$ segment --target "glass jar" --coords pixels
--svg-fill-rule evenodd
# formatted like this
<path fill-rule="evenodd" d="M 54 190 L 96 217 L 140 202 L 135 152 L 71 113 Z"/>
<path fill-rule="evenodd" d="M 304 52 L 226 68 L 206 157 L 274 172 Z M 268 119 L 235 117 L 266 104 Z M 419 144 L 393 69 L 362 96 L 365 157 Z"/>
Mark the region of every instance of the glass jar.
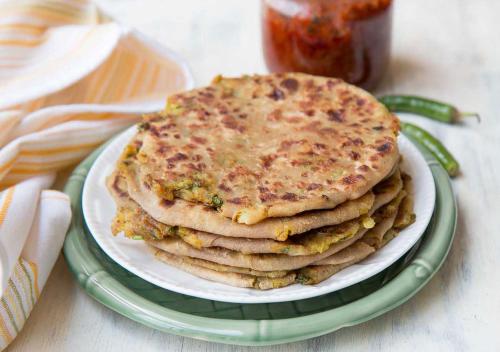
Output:
<path fill-rule="evenodd" d="M 336 77 L 369 90 L 374 88 L 385 72 L 389 62 L 392 18 L 392 0 L 262 0 L 262 29 L 264 57 L 269 70 L 273 72 L 303 72 L 318 75 Z"/>

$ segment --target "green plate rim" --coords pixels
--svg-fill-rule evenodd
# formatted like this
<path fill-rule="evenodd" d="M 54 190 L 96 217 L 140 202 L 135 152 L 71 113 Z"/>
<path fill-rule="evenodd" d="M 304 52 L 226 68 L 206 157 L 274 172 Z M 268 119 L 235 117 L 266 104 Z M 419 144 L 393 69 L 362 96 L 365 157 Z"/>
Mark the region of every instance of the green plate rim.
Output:
<path fill-rule="evenodd" d="M 109 308 L 137 322 L 161 331 L 208 341 L 249 346 L 257 346 L 287 343 L 312 338 L 332 332 L 341 328 L 355 325 L 372 319 L 404 303 L 419 291 L 433 276 L 439 270 L 449 251 L 454 237 L 457 219 L 457 211 L 456 202 L 450 180 L 446 172 L 426 149 L 412 140 L 422 153 L 432 172 L 436 187 L 436 203 L 433 219 L 427 230 L 427 235 L 413 258 L 403 270 L 389 282 L 375 292 L 348 304 L 322 312 L 299 317 L 283 319 L 244 320 L 209 318 L 180 312 L 161 306 L 142 297 L 120 283 L 102 266 L 86 245 L 83 221 L 81 214 L 81 195 L 83 184 L 92 164 L 105 147 L 107 143 L 96 150 L 77 166 L 69 178 L 63 191 L 70 197 L 73 215 L 63 249 L 68 265 L 80 284 L 90 296 Z"/>

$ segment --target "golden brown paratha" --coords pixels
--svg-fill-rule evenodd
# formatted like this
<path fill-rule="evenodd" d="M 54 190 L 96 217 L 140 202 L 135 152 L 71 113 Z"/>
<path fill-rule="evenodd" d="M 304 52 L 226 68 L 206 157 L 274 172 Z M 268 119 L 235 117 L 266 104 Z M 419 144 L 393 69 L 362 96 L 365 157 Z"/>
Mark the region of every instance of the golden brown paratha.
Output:
<path fill-rule="evenodd" d="M 190 258 L 173 255 L 167 252 L 161 251 L 157 251 L 155 255 L 158 259 L 170 265 L 202 278 L 212 281 L 226 284 L 237 287 L 253 288 L 263 290 L 287 286 L 294 283 L 296 275 L 295 272 L 290 272 L 281 277 L 277 277 L 259 276 L 230 271 L 220 271 L 193 263 Z"/>
<path fill-rule="evenodd" d="M 206 247 L 221 247 L 246 254 L 253 253 L 281 253 L 291 255 L 307 255 L 324 252 L 333 244 L 352 237 L 362 228 L 370 228 L 374 222 L 366 216 L 347 221 L 337 225 L 328 226 L 312 230 L 302 235 L 294 236 L 284 241 L 277 241 L 270 239 L 239 238 L 223 236 L 183 227 L 168 226 L 155 220 L 127 196 L 127 192 L 124 188 L 124 179 L 116 174 L 108 180 L 108 186 L 118 206 L 118 210 L 112 228 L 114 234 L 123 231 L 127 237 L 140 237 L 152 240 L 156 240 L 171 236 L 179 237 L 192 246 L 199 249 Z M 379 186 L 377 192 L 379 197 L 383 197 L 383 202 L 375 201 L 378 207 L 398 195 L 393 192 L 400 187 L 391 187 Z M 382 182 L 400 184 L 389 179 Z M 377 208 L 371 208 L 369 214 L 373 213 Z M 399 171 L 392 176 L 399 177 Z"/>
<path fill-rule="evenodd" d="M 374 207 L 375 197 L 371 191 L 357 199 L 345 202 L 330 210 L 323 210 L 304 212 L 293 217 L 275 218 L 270 218 L 251 226 L 236 223 L 222 216 L 215 210 L 200 204 L 191 203 L 180 199 L 166 202 L 142 184 L 133 171 L 136 165 L 133 153 L 124 153 L 117 171 L 108 178 L 108 187 L 112 194 L 126 193 L 157 221 L 170 225 L 189 228 L 200 231 L 224 236 L 250 238 L 268 238 L 282 241 L 291 236 L 305 232 L 313 229 L 342 223 L 368 213 L 370 209 L 377 208 L 391 200 L 398 193 L 402 186 L 399 171 L 394 172 L 391 176 L 373 188 L 377 199 Z M 122 189 L 117 188 L 119 183 Z"/>
<path fill-rule="evenodd" d="M 280 278 L 285 276 L 291 272 L 287 271 L 259 271 L 250 269 L 224 265 L 213 262 L 208 261 L 201 259 L 189 257 L 182 257 L 182 260 L 190 264 L 202 267 L 220 272 L 230 272 L 256 276 L 262 277 L 275 278 Z M 158 255 L 161 250 L 155 249 L 154 250 L 155 255 Z"/>
<path fill-rule="evenodd" d="M 180 256 L 187 256 L 206 260 L 226 265 L 247 268 L 260 271 L 271 271 L 292 270 L 300 268 L 311 264 L 329 256 L 343 249 L 362 236 L 368 230 L 363 228 L 359 230 L 357 234 L 348 240 L 342 241 L 332 245 L 325 251 L 319 254 L 299 256 L 291 256 L 284 254 L 245 254 L 219 247 L 213 247 L 198 249 L 177 238 L 167 238 L 161 241 L 155 240 L 146 240 L 152 246 L 172 254 Z"/>
<path fill-rule="evenodd" d="M 397 162 L 399 157 L 397 144 L 398 120 L 369 93 L 339 80 L 296 73 L 216 79 L 210 86 L 170 96 L 165 112 L 147 116 L 141 125 L 142 143 L 138 149 L 139 179 L 167 202 L 178 198 L 219 208 L 223 215 L 243 224 L 254 224 L 270 217 L 292 216 L 308 210 L 332 208 L 348 200 L 359 198 L 386 176 Z"/>

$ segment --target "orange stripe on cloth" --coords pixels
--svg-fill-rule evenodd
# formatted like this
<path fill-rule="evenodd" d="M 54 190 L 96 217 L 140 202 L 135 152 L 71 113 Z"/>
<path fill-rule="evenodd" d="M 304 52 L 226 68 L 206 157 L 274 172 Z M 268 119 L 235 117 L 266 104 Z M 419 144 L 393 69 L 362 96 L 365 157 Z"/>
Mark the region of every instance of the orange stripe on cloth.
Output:
<path fill-rule="evenodd" d="M 8 169 L 15 163 L 17 156 L 2 165 L 0 165 L 0 173 L 6 171 Z"/>
<path fill-rule="evenodd" d="M 15 189 L 15 187 L 10 187 L 6 192 L 4 200 L 2 205 L 0 208 L 0 226 L 2 225 L 9 208 L 10 205 L 12 201 Z"/>
<path fill-rule="evenodd" d="M 26 103 L 16 105 L 16 106 L 12 107 L 13 109 L 20 110 L 27 113 L 35 111 L 40 109 L 46 105 L 47 96 L 43 96 L 43 97 L 31 101 Z"/>
<path fill-rule="evenodd" d="M 76 156 L 69 159 L 52 162 L 21 162 L 15 165 L 15 164 L 19 156 L 48 156 L 67 153 L 68 152 L 76 152 L 81 150 L 82 152 L 87 153 L 89 149 L 93 149 L 102 143 L 104 141 L 98 141 L 89 143 L 63 147 L 43 149 L 41 150 L 25 150 L 21 151 L 12 159 L 3 165 L 0 165 L 0 173 L 5 171 L 12 167 L 8 172 L 12 174 L 38 174 L 41 172 L 46 172 L 52 169 L 58 168 L 70 165 L 75 162 L 81 159 L 81 156 Z"/>
<path fill-rule="evenodd" d="M 105 101 L 103 97 L 108 90 L 113 89 L 114 82 L 114 78 L 116 74 L 118 65 L 121 60 L 121 56 L 123 52 L 119 47 L 115 51 L 106 61 L 93 75 L 92 80 L 89 84 L 88 90 L 89 94 L 85 97 L 85 101 L 89 103 L 102 103 Z"/>
<path fill-rule="evenodd" d="M 74 16 L 69 16 L 65 14 L 58 13 L 50 10 L 41 8 L 29 7 L 19 9 L 12 8 L 8 9 L 4 9 L 0 7 L 0 18 L 5 18 L 9 16 L 18 16 L 22 15 L 24 16 L 31 17 L 38 20 L 43 20 L 47 25 L 70 24 L 79 24 L 74 22 Z"/>
<path fill-rule="evenodd" d="M 18 68 L 23 65 L 21 64 L 13 63 L 15 64 L 0 64 L 0 69 L 13 69 Z"/>
<path fill-rule="evenodd" d="M 18 181 L 1 181 L 0 184 L 0 192 L 1 192 L 10 187 L 18 183 Z"/>
<path fill-rule="evenodd" d="M 10 173 L 20 175 L 35 175 L 43 173 L 45 174 L 49 171 L 54 171 L 59 169 L 73 164 L 80 160 L 83 156 L 76 156 L 70 159 L 69 159 L 52 162 L 26 162 L 20 163 L 11 169 Z"/>
<path fill-rule="evenodd" d="M 21 32 L 38 35 L 46 31 L 48 27 L 44 26 L 36 25 L 25 23 L 13 23 L 11 24 L 0 24 L 0 31 L 7 31 L 12 30 L 17 32 Z"/>
<path fill-rule="evenodd" d="M 84 5 L 89 4 L 93 1 L 91 0 L 64 0 L 66 1 L 81 5 Z"/>
<path fill-rule="evenodd" d="M 132 73 L 128 76 L 130 77 L 134 77 L 136 79 L 130 82 L 132 86 L 128 93 L 128 96 L 133 97 L 137 96 L 137 92 L 147 83 L 144 78 L 148 76 L 147 75 L 149 71 L 149 64 L 143 61 L 138 64 L 138 67 L 136 75 L 136 76 L 133 76 Z M 126 98 L 122 96 L 120 99 Z"/>
<path fill-rule="evenodd" d="M 27 156 L 48 156 L 58 154 L 63 154 L 69 152 L 78 151 L 84 149 L 95 148 L 103 142 L 99 141 L 100 142 L 96 142 L 74 145 L 67 146 L 52 148 L 43 149 L 27 150 L 22 150 L 18 155 Z"/>
<path fill-rule="evenodd" d="M 44 124 L 37 128 L 39 131 L 55 125 L 60 123 L 72 121 L 91 121 L 106 120 L 110 120 L 120 118 L 122 117 L 119 117 L 127 114 L 109 113 L 77 113 L 75 114 L 63 115 L 54 117 L 44 123 Z"/>
<path fill-rule="evenodd" d="M 25 2 L 18 1 L 20 2 L 10 2 L 0 7 L 1 15 L 7 14 L 24 15 L 32 13 L 36 14 L 35 18 L 40 18 L 44 19 L 48 17 L 58 17 L 69 21 L 67 22 L 75 22 L 74 19 L 80 19 L 88 14 L 80 8 L 76 8 L 75 5 L 65 1 L 58 2 L 54 1 L 37 1 Z"/>
<path fill-rule="evenodd" d="M 116 77 L 114 77 L 113 85 L 114 89 L 107 89 L 103 95 L 100 100 L 101 103 L 114 103 L 118 102 L 120 97 L 123 96 L 123 92 L 127 90 L 128 86 L 133 83 L 129 81 L 129 77 L 136 68 L 136 66 L 139 60 L 137 56 L 129 52 L 124 52 L 121 56 L 121 58 L 116 68 Z"/>
<path fill-rule="evenodd" d="M 16 39 L 8 40 L 0 40 L 0 47 L 1 45 L 8 46 L 17 46 L 32 47 L 37 46 L 44 42 L 47 38 L 39 38 L 35 39 L 27 40 L 29 39 L 19 40 L 21 39 L 14 40 Z"/>
<path fill-rule="evenodd" d="M 147 91 L 152 91 L 156 89 L 158 81 L 158 79 L 161 69 L 159 65 L 155 65 L 154 69 L 153 69 L 151 81 L 148 87 L 147 86 Z"/>

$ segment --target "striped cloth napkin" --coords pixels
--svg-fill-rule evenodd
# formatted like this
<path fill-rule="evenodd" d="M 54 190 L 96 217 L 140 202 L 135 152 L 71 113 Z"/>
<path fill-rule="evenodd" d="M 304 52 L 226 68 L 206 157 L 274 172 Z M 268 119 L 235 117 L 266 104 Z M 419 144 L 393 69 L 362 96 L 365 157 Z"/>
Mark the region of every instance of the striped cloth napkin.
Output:
<path fill-rule="evenodd" d="M 0 350 L 8 345 L 19 332 L 37 300 L 57 257 L 70 222 L 71 212 L 67 195 L 51 189 L 58 171 L 74 165 L 99 145 L 121 130 L 135 122 L 140 114 L 161 109 L 167 94 L 193 86 L 189 70 L 175 54 L 104 15 L 88 0 L 18 0 L 0 1 L 0 286 L 1 299 L 0 312 Z"/>

